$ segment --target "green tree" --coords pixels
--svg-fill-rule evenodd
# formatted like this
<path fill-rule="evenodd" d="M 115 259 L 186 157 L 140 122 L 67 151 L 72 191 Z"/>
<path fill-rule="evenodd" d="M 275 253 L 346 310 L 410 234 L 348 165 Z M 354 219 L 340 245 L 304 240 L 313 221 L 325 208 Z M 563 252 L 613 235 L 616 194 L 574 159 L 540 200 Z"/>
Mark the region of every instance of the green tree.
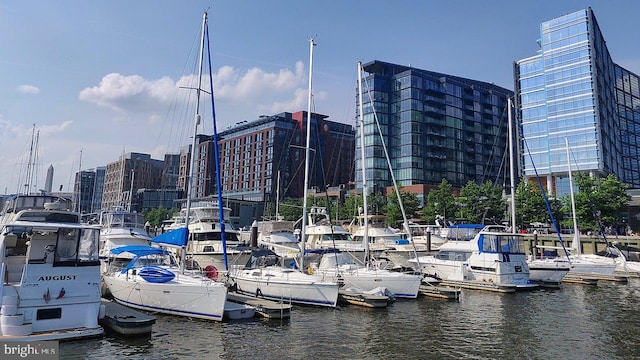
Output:
<path fill-rule="evenodd" d="M 279 204 L 279 212 L 282 217 L 286 220 L 291 221 L 296 221 L 300 219 L 302 215 L 302 203 L 301 199 L 287 199 Z"/>
<path fill-rule="evenodd" d="M 398 224 L 404 220 L 402 214 L 396 193 L 395 192 L 388 197 L 388 201 L 386 209 L 387 224 L 393 227 L 398 227 Z M 408 192 L 403 192 L 401 187 L 399 188 L 400 196 L 405 213 L 408 219 L 415 217 L 419 207 L 419 202 L 416 194 Z"/>
<path fill-rule="evenodd" d="M 614 175 L 610 174 L 606 178 L 591 177 L 587 174 L 579 173 L 574 178 L 576 186 L 578 190 L 574 195 L 575 199 L 576 215 L 578 222 L 579 229 L 583 231 L 592 231 L 599 228 L 599 224 L 605 227 L 611 226 L 616 227 L 622 223 L 622 218 L 628 208 L 628 203 L 631 198 L 626 192 L 628 186 L 620 182 Z M 571 206 L 570 195 L 564 197 L 564 209 L 571 215 Z M 572 219 L 569 215 L 567 223 L 572 223 Z"/>
<path fill-rule="evenodd" d="M 167 220 L 174 216 L 179 210 L 175 208 L 173 209 L 167 209 L 163 207 L 152 209 L 142 213 L 147 221 L 153 226 L 160 226 L 164 220 Z"/>
<path fill-rule="evenodd" d="M 436 218 L 439 216 L 445 219 L 454 218 L 458 209 L 451 185 L 446 179 L 442 179 L 442 181 L 438 188 L 429 191 L 426 202 L 422 210 L 422 219 L 431 224 L 435 223 Z"/>
<path fill-rule="evenodd" d="M 502 188 L 494 185 L 491 181 L 479 185 L 471 181 L 461 189 L 460 197 L 458 197 L 460 204 L 460 208 L 458 212 L 459 217 L 463 218 L 472 223 L 486 223 L 484 222 L 500 223 L 503 219 L 505 214 L 506 206 L 502 196 Z"/>
<path fill-rule="evenodd" d="M 553 223 L 546 204 L 541 190 L 539 184 L 526 181 L 521 181 L 516 188 L 515 200 L 516 204 L 516 222 L 518 227 L 525 228 L 530 224 L 534 222 L 539 222 L 549 224 L 553 227 Z M 563 213 L 562 204 L 560 200 L 556 198 L 548 198 L 550 208 L 557 225 L 560 226 L 564 217 Z"/>
<path fill-rule="evenodd" d="M 339 219 L 344 220 L 351 220 L 358 215 L 358 208 L 362 207 L 363 201 L 362 196 L 352 193 L 345 198 L 344 204 L 341 205 L 339 209 Z"/>

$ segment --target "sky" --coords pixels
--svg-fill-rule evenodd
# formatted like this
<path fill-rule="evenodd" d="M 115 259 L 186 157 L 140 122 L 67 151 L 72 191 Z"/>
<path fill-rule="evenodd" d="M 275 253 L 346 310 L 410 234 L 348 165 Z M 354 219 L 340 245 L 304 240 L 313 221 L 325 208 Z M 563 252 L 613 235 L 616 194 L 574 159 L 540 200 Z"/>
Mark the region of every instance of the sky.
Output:
<path fill-rule="evenodd" d="M 54 166 L 53 190 L 72 191 L 75 172 L 116 162 L 123 153 L 140 152 L 162 160 L 165 153 L 178 153 L 181 146 L 189 144 L 194 122 L 193 88 L 203 11 L 207 10 L 217 131 L 221 131 L 241 121 L 250 121 L 265 115 L 306 110 L 309 78 L 310 38 L 314 38 L 312 111 L 329 116 L 328 120 L 355 125 L 357 63 L 377 60 L 484 81 L 513 90 L 513 62 L 536 54 L 540 22 L 592 6 L 614 62 L 640 75 L 640 50 L 637 27 L 640 1 L 630 0 L 518 0 L 366 0 L 270 0 L 133 0 L 2 0 L 0 10 L 0 194 L 23 192 L 28 181 L 32 192 L 43 188 L 48 167 Z M 213 133 L 212 114 L 205 111 L 198 133 Z M 25 179 L 29 162 L 33 164 L 31 181 Z M 203 103 L 212 101 L 201 97 Z"/>

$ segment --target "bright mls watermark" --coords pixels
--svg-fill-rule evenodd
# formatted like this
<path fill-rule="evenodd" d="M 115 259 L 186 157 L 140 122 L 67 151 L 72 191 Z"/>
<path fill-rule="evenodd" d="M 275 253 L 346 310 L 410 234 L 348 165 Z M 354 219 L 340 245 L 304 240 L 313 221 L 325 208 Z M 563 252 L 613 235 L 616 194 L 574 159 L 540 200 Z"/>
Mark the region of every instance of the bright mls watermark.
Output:
<path fill-rule="evenodd" d="M 4 342 L 0 342 L 0 358 L 4 360 L 22 359 L 55 360 L 59 360 L 59 343 L 56 341 L 40 341 L 18 342 Z"/>

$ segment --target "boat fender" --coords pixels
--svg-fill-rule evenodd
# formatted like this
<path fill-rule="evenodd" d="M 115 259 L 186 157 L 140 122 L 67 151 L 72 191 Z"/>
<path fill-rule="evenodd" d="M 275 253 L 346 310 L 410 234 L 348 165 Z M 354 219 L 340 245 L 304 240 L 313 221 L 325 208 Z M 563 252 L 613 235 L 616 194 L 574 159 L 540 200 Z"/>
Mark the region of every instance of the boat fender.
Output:
<path fill-rule="evenodd" d="M 214 281 L 217 281 L 218 277 L 218 271 L 216 267 L 212 265 L 207 265 L 204 269 L 205 273 L 206 271 L 206 276 L 210 279 Z"/>
<path fill-rule="evenodd" d="M 106 306 L 103 304 L 101 304 L 99 308 L 98 319 L 101 320 L 105 318 L 106 314 Z"/>
<path fill-rule="evenodd" d="M 310 266 L 308 266 L 307 269 L 307 274 L 312 275 L 313 275 L 313 268 Z"/>

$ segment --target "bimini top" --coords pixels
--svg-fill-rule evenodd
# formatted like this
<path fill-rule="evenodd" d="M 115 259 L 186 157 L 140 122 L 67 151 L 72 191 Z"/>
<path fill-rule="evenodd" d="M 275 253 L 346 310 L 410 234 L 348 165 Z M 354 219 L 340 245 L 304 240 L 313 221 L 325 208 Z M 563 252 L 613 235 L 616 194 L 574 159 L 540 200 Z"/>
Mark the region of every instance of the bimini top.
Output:
<path fill-rule="evenodd" d="M 167 255 L 170 253 L 163 249 L 155 247 L 142 245 L 131 245 L 115 248 L 109 251 L 114 254 L 119 254 L 125 252 L 133 254 L 134 256 L 129 262 L 121 271 L 122 274 L 126 273 L 129 269 L 137 268 L 136 264 L 139 258 L 150 255 Z M 154 265 L 149 262 L 147 265 Z M 170 261 L 173 262 L 173 260 Z"/>

